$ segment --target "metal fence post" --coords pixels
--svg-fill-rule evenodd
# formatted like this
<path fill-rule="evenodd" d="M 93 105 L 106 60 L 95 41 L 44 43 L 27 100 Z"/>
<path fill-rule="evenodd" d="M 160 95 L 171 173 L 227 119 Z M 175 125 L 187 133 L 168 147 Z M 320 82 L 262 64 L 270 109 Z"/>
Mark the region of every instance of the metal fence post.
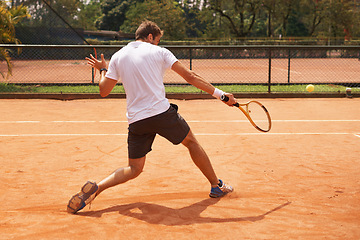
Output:
<path fill-rule="evenodd" d="M 268 78 L 268 93 L 271 93 L 271 65 L 272 55 L 271 57 L 272 53 L 270 46 L 268 50 L 269 58 L 269 63 Z"/>
<path fill-rule="evenodd" d="M 190 46 L 189 51 L 189 56 L 190 66 L 189 67 L 191 71 L 192 69 L 192 49 Z"/>
<path fill-rule="evenodd" d="M 288 49 L 288 83 L 290 83 L 290 71 L 291 57 L 291 49 Z"/>

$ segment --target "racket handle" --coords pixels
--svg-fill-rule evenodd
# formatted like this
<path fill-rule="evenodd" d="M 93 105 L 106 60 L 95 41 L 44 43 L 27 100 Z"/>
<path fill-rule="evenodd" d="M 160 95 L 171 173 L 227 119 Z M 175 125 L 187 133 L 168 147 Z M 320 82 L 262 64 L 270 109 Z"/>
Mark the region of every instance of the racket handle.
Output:
<path fill-rule="evenodd" d="M 224 93 L 220 98 L 221 101 L 225 102 L 229 101 L 229 97 L 227 97 Z"/>
<path fill-rule="evenodd" d="M 224 93 L 220 98 L 220 100 L 224 102 L 228 102 L 229 101 L 229 97 L 227 97 Z M 236 104 L 232 104 L 234 105 L 232 106 L 239 107 L 239 103 L 234 103 Z"/>

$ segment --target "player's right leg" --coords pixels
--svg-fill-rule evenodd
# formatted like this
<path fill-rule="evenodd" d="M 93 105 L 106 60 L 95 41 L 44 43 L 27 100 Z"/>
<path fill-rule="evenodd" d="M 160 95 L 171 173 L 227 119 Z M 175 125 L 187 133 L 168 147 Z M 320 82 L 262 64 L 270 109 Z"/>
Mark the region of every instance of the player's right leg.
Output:
<path fill-rule="evenodd" d="M 127 182 L 127 181 L 137 177 L 142 171 L 145 163 L 146 157 L 146 156 L 136 159 L 129 159 L 129 165 L 126 167 L 120 168 L 115 171 L 107 177 L 97 184 L 94 182 L 89 181 L 82 187 L 80 192 L 76 194 L 70 199 L 66 210 L 70 213 L 75 213 L 82 209 L 87 205 L 93 201 L 100 193 L 106 189 L 117 185 L 123 183 Z"/>
<path fill-rule="evenodd" d="M 213 168 L 210 160 L 206 153 L 197 140 L 191 130 L 190 130 L 188 134 L 184 140 L 183 140 L 182 144 L 188 148 L 190 154 L 192 159 L 195 164 L 201 171 L 211 184 L 211 190 L 209 196 L 213 198 L 221 197 L 233 191 L 233 188 L 229 185 L 224 183 L 222 180 L 218 179 Z"/>
<path fill-rule="evenodd" d="M 178 112 L 178 108 L 176 105 L 172 104 L 170 108 L 164 113 L 157 116 L 152 119 L 160 128 L 156 128 L 156 132 L 167 139 L 171 142 L 176 145 L 181 143 L 188 148 L 190 154 L 192 159 L 195 164 L 201 171 L 203 173 L 210 183 L 212 188 L 211 190 L 210 197 L 221 197 L 234 190 L 231 186 L 225 184 L 220 180 L 217 177 L 208 156 L 195 137 L 186 121 L 181 116 Z"/>
<path fill-rule="evenodd" d="M 195 137 L 191 130 L 190 130 L 188 134 L 182 142 L 183 145 L 188 148 L 191 157 L 196 166 L 197 166 L 208 180 L 209 181 L 211 185 L 215 187 L 219 182 L 208 156 Z"/>

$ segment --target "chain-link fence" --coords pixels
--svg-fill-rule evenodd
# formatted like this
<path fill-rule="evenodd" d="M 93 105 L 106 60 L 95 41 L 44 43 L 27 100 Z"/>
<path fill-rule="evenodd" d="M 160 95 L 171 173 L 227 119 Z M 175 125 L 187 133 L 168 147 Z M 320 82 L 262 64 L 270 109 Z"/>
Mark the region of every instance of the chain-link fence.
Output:
<path fill-rule="evenodd" d="M 360 91 L 360 46 L 164 46 L 174 53 L 177 58 L 191 69 L 215 85 L 222 85 L 233 86 L 232 91 L 251 92 L 299 92 L 304 91 L 304 87 L 296 87 L 303 85 L 312 84 L 316 85 L 316 91 L 327 92 L 345 92 L 347 88 L 352 88 L 353 92 Z M 96 46 L 72 45 L 0 45 L 0 47 L 9 50 L 12 61 L 12 75 L 6 79 L 0 78 L 1 82 L 20 84 L 47 85 L 52 84 L 56 85 L 97 84 L 99 77 L 98 73 L 93 74 L 92 68 L 88 66 L 85 57 L 93 54 L 100 58 L 100 53 L 104 54 L 108 62 L 112 55 L 123 46 L 100 45 Z M 165 74 L 164 81 L 165 85 L 172 85 L 187 86 L 186 82 L 170 69 Z M 3 74 L 7 72 L 7 64 L 1 61 L 0 70 Z"/>

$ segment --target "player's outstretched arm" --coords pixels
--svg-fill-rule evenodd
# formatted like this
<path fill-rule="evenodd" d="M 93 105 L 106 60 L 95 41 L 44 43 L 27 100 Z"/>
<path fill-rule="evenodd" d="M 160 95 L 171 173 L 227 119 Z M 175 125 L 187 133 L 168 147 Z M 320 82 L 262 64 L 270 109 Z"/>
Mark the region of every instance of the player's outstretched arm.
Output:
<path fill-rule="evenodd" d="M 177 61 L 172 66 L 172 70 L 179 74 L 182 77 L 190 84 L 210 94 L 219 98 L 221 96 L 216 96 L 216 94 L 219 90 L 215 88 L 212 84 L 194 72 L 185 67 L 181 62 Z M 224 93 L 225 95 L 229 97 L 229 101 L 226 102 L 227 105 L 232 106 L 236 103 L 236 99 L 234 98 L 233 94 L 229 93 Z"/>
<path fill-rule="evenodd" d="M 100 95 L 103 97 L 105 97 L 109 95 L 112 90 L 115 86 L 117 82 L 116 80 L 105 77 L 105 76 L 107 69 L 107 65 L 103 54 L 101 54 L 101 60 L 98 60 L 90 54 L 90 58 L 86 57 L 87 62 L 88 60 L 88 65 L 90 65 L 100 71 L 100 76 L 99 85 Z"/>

